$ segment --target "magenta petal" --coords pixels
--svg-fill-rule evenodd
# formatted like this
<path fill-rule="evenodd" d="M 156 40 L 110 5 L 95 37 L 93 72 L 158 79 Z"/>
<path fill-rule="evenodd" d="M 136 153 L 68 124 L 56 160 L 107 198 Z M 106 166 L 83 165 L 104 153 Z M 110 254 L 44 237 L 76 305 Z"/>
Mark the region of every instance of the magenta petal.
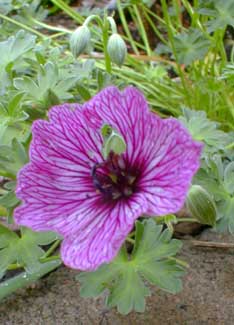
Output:
<path fill-rule="evenodd" d="M 144 192 L 149 204 L 148 214 L 153 215 L 163 215 L 177 212 L 184 204 L 187 192 L 191 184 L 192 178 L 200 166 L 199 159 L 203 147 L 201 143 L 194 141 L 183 126 L 175 119 L 156 119 L 152 115 L 151 121 L 155 128 L 152 127 L 151 136 L 147 136 L 148 146 L 152 149 L 147 152 L 147 148 L 145 145 L 146 151 L 142 153 L 145 157 L 142 169 L 143 173 L 139 185 L 142 192 Z"/>
<path fill-rule="evenodd" d="M 125 139 L 127 147 L 126 157 L 129 163 L 133 163 L 141 153 L 142 149 L 142 142 L 144 139 L 144 134 L 147 127 L 147 120 L 151 113 L 150 112 L 146 100 L 140 91 L 133 87 L 127 87 L 122 93 L 115 87 L 108 87 L 94 97 L 84 105 L 84 113 L 92 124 L 92 121 L 96 128 L 100 128 L 101 125 L 108 122 L 111 126 L 117 129 Z M 155 114 L 155 118 L 157 118 Z"/>
<path fill-rule="evenodd" d="M 88 128 L 84 128 L 86 122 L 81 113 L 79 116 L 79 109 L 75 112 L 71 111 L 67 105 L 55 107 L 51 111 L 49 116 L 53 116 L 53 122 L 41 121 L 36 121 L 33 125 L 33 138 L 30 149 L 30 156 L 31 162 L 21 169 L 18 175 L 18 181 L 16 195 L 25 203 L 16 209 L 14 215 L 16 223 L 33 228 L 35 230 L 55 230 L 63 234 L 65 225 L 69 222 L 68 216 L 72 215 L 87 199 L 96 196 L 94 189 L 90 171 L 93 164 L 98 160 L 102 160 L 100 136 Z M 54 119 L 56 113 L 58 118 Z"/>
<path fill-rule="evenodd" d="M 69 267 L 82 270 L 94 270 L 99 267 L 102 263 L 108 263 L 115 257 L 118 252 L 128 233 L 130 232 L 134 225 L 134 221 L 145 211 L 147 204 L 144 198 L 141 194 L 137 194 L 130 199 L 127 205 L 125 201 L 120 201 L 114 206 L 104 206 L 99 203 L 95 205 L 95 210 L 93 209 L 91 215 L 86 219 L 89 219 L 89 224 L 85 221 L 76 226 L 77 232 L 72 236 L 66 237 L 63 242 L 62 247 L 61 254 L 63 262 Z"/>

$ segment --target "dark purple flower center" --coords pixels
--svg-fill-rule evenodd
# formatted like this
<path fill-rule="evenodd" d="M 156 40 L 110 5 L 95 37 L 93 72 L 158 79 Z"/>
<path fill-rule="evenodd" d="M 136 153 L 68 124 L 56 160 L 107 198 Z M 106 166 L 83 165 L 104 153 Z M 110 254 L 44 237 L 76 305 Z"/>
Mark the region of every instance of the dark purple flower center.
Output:
<path fill-rule="evenodd" d="M 123 198 L 127 198 L 137 191 L 137 181 L 139 177 L 139 171 L 134 168 L 127 168 L 122 156 L 115 154 L 111 152 L 107 160 L 102 163 L 94 165 L 91 172 L 92 177 L 94 186 L 98 192 L 102 195 L 105 200 L 110 201 L 117 200 Z"/>

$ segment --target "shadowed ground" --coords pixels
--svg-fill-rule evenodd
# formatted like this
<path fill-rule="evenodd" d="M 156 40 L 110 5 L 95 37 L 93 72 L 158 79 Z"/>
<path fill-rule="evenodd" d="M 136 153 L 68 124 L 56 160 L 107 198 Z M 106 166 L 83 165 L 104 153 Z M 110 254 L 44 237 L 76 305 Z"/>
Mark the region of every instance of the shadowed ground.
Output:
<path fill-rule="evenodd" d="M 70 325 L 74 324 L 93 325 L 100 324 L 123 325 L 127 324 L 184 325 L 232 325 L 234 321 L 234 249 L 194 248 L 188 241 L 184 241 L 184 247 L 181 256 L 184 260 L 190 263 L 190 268 L 184 280 L 184 291 L 176 296 L 152 288 L 152 297 L 148 297 L 146 310 L 144 314 L 132 313 L 125 317 L 120 315 L 114 310 L 105 309 L 103 302 L 104 298 L 94 299 L 83 299 L 79 297 L 79 284 L 74 280 L 76 273 L 63 267 L 37 283 L 34 288 L 30 288 L 23 290 L 3 301 L 0 306 L 0 325 L 6 325 L 16 324 L 21 325 Z M 227 242 L 233 242 L 233 237 L 216 234 L 206 231 L 197 239 Z"/>

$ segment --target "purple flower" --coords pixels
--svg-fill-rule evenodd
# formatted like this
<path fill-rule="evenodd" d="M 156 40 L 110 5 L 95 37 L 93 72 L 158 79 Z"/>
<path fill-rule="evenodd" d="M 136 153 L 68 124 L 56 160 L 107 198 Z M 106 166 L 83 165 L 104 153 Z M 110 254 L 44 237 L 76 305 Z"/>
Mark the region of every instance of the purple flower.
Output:
<path fill-rule="evenodd" d="M 64 237 L 60 254 L 65 264 L 72 268 L 84 270 L 94 270 L 104 263 L 110 262 L 116 255 L 127 235 L 132 229 L 137 218 L 144 214 L 154 216 L 174 213 L 182 207 L 192 178 L 199 166 L 199 161 L 202 145 L 194 141 L 183 126 L 175 118 L 163 119 L 149 111 L 145 98 L 137 89 L 130 87 L 121 92 L 116 87 L 108 87 L 82 106 L 75 104 L 66 104 L 53 107 L 49 113 L 49 121 L 38 120 L 34 123 L 32 129 L 33 138 L 30 149 L 30 163 L 20 170 L 18 177 L 17 195 L 24 203 L 14 211 L 16 224 L 27 226 L 37 231 L 56 231 Z M 102 155 L 102 138 L 100 130 L 105 123 L 110 125 L 122 135 L 127 145 L 126 151 L 121 156 L 111 153 L 105 161 Z"/>

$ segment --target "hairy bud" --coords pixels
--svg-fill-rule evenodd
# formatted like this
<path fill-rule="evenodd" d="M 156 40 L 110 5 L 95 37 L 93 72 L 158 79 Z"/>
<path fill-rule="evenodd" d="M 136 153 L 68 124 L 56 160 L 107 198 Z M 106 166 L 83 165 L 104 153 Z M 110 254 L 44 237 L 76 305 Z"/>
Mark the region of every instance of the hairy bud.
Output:
<path fill-rule="evenodd" d="M 70 40 L 70 48 L 72 53 L 74 57 L 78 57 L 80 54 L 84 53 L 90 42 L 91 36 L 91 34 L 89 28 L 85 25 L 83 25 L 79 27 L 72 33 Z"/>
<path fill-rule="evenodd" d="M 192 216 L 193 217 L 199 221 L 200 223 L 205 224 L 212 226 L 214 226 L 216 222 L 216 213 L 217 215 L 215 203 L 208 192 L 202 187 L 198 185 L 194 185 L 190 188 L 186 201 L 186 205 Z"/>
<path fill-rule="evenodd" d="M 126 56 L 127 50 L 126 45 L 124 41 L 120 35 L 116 33 L 115 33 L 111 35 L 108 41 L 107 47 L 108 53 L 110 57 L 112 62 L 120 66 L 123 64 Z"/>

